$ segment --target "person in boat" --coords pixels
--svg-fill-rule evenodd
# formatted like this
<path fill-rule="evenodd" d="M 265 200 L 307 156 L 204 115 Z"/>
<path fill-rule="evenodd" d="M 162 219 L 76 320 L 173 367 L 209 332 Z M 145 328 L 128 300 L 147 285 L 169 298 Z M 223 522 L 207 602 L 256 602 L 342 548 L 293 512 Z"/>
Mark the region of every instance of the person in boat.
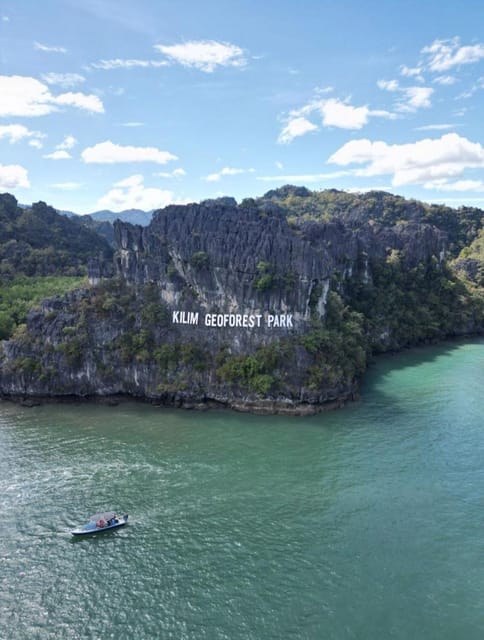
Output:
<path fill-rule="evenodd" d="M 108 525 L 107 524 L 103 519 L 100 519 L 97 524 L 98 528 L 103 528 Z"/>

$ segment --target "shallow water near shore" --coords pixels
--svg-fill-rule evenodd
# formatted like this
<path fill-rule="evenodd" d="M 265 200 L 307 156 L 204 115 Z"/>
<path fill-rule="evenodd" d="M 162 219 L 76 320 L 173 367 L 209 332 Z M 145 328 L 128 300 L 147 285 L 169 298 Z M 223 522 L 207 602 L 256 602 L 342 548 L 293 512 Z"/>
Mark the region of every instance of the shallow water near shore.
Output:
<path fill-rule="evenodd" d="M 484 625 L 484 573 L 481 568 L 484 545 L 484 339 L 418 349 L 378 359 L 367 374 L 360 401 L 340 410 L 304 418 L 255 416 L 225 411 L 194 412 L 162 409 L 130 402 L 114 408 L 92 404 L 48 405 L 28 409 L 9 403 L 0 404 L 0 638 L 48 638 L 279 639 L 451 639 L 482 640 Z M 130 523 L 120 530 L 78 540 L 68 530 L 94 513 L 110 508 L 130 513 Z"/>

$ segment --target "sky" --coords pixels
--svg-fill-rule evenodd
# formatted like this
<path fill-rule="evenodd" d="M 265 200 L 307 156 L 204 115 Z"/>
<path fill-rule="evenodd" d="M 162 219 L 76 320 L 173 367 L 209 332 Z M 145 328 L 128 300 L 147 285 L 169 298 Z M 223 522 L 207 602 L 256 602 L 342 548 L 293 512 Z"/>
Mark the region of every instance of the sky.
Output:
<path fill-rule="evenodd" d="M 226 195 L 237 198 L 254 197 L 285 184 L 303 185 L 315 190 L 330 188 L 357 191 L 379 189 L 428 202 L 484 207 L 484 3 L 479 1 L 347 0 L 184 0 L 180 2 L 153 0 L 0 0 L 0 191 L 13 193 L 22 204 L 43 200 L 58 209 L 86 213 L 102 209 L 152 209 Z"/>

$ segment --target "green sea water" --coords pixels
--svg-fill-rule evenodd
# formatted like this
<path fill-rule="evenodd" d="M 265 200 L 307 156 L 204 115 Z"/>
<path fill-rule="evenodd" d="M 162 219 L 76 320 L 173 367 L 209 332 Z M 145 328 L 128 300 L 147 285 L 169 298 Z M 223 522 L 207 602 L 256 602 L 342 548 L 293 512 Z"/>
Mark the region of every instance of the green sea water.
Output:
<path fill-rule="evenodd" d="M 210 640 L 267 639 L 373 640 L 377 639 L 482 640 L 484 633 L 484 340 L 475 340 L 416 350 L 378 360 L 367 374 L 362 400 L 341 410 L 307 418 L 258 417 L 225 411 L 195 412 L 168 410 L 131 402 L 112 407 L 84 404 L 24 408 L 10 403 L 0 404 L 0 639 L 143 638 Z M 130 522 L 122 530 L 77 540 L 68 531 L 96 511 L 108 509 L 130 512 Z"/>

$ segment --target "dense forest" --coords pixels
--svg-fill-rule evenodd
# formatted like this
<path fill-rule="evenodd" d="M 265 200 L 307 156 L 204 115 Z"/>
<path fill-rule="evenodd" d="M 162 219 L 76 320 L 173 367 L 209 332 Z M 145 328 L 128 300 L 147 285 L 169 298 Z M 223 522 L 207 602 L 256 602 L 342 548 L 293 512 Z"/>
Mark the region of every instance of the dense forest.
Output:
<path fill-rule="evenodd" d="M 371 191 L 364 193 L 350 193 L 333 189 L 318 191 L 311 191 L 305 188 L 287 185 L 278 189 L 267 192 L 261 199 L 262 203 L 269 200 L 275 202 L 285 210 L 289 221 L 295 224 L 300 224 L 306 221 L 326 222 L 337 219 L 355 227 L 377 223 L 388 227 L 412 222 L 431 225 L 445 232 L 448 238 L 447 249 L 450 258 L 456 258 L 463 249 L 474 241 L 484 224 L 484 211 L 474 207 L 462 207 L 455 209 L 442 205 L 428 204 L 415 200 L 408 200 L 400 196 L 381 191 Z"/>
<path fill-rule="evenodd" d="M 58 213 L 51 207 L 42 202 L 35 203 L 31 207 L 23 208 L 19 207 L 15 198 L 7 193 L 0 196 L 0 274 L 3 279 L 20 275 L 31 276 L 50 276 L 54 275 L 73 276 L 87 275 L 88 259 L 102 255 L 106 260 L 112 257 L 112 250 L 108 243 L 96 232 Z"/>
<path fill-rule="evenodd" d="M 326 223 L 341 221 L 353 229 L 363 229 L 367 226 L 404 229 L 412 225 L 428 225 L 444 233 L 445 259 L 442 263 L 434 259 L 408 268 L 404 253 L 411 251 L 411 247 L 401 250 L 390 249 L 385 257 L 369 257 L 369 269 L 373 277 L 363 280 L 358 274 L 335 286 L 350 309 L 362 314 L 368 349 L 379 352 L 436 340 L 458 333 L 460 328 L 484 327 L 484 211 L 474 207 L 462 207 L 455 209 L 442 205 L 431 205 L 385 192 L 349 193 L 332 189 L 314 192 L 305 188 L 288 185 L 266 193 L 260 202 L 275 202 L 283 208 L 291 225 L 302 230 L 313 222 Z M 387 338 L 382 337 L 382 327 L 386 328 Z"/>
<path fill-rule="evenodd" d="M 27 208 L 19 207 L 15 198 L 9 194 L 1 194 L 0 199 L 0 340 L 9 337 L 17 326 L 25 322 L 28 310 L 47 297 L 61 294 L 87 282 L 88 261 L 96 257 L 108 262 L 112 260 L 112 248 L 99 232 L 100 223 L 81 218 L 75 219 L 59 214 L 51 207 L 40 201 Z"/>

